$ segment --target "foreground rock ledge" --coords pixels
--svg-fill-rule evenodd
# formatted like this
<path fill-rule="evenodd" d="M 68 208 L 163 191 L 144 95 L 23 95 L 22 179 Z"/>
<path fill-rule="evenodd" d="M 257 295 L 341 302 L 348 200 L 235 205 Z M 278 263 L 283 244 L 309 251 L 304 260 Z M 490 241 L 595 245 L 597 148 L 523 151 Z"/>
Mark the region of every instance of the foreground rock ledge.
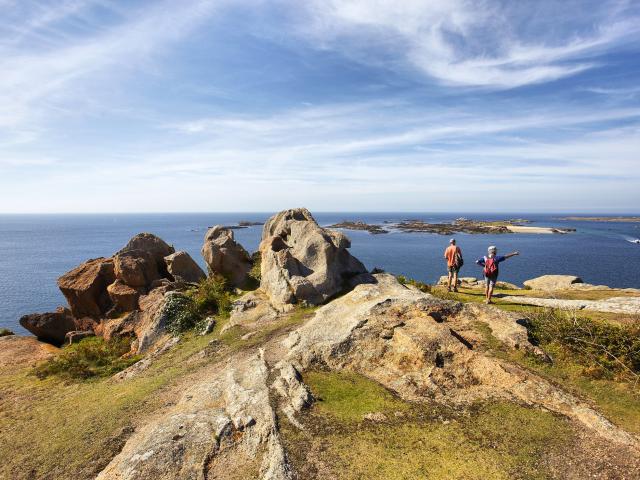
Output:
<path fill-rule="evenodd" d="M 543 408 L 564 416 L 581 428 L 587 428 L 598 441 L 624 449 L 630 458 L 638 458 L 640 450 L 637 438 L 614 425 L 589 405 L 536 375 L 487 354 L 486 338 L 478 324 L 483 325 L 508 348 L 519 349 L 544 357 L 545 353 L 529 343 L 526 329 L 517 323 L 518 316 L 490 306 L 446 301 L 399 284 L 392 275 L 375 275 L 375 283 L 358 285 L 349 293 L 323 306 L 304 324 L 287 335 L 266 341 L 259 350 L 241 351 L 226 359 L 223 363 L 206 367 L 178 401 L 137 430 L 122 450 L 97 478 L 116 479 L 225 478 L 225 472 L 242 473 L 238 478 L 293 479 L 278 431 L 278 414 L 287 415 L 293 425 L 300 425 L 295 416 L 313 401 L 312 394 L 302 382 L 300 372 L 310 369 L 350 370 L 375 380 L 410 401 L 467 405 L 478 400 L 500 399 Z M 257 295 L 252 302 L 260 303 Z"/>

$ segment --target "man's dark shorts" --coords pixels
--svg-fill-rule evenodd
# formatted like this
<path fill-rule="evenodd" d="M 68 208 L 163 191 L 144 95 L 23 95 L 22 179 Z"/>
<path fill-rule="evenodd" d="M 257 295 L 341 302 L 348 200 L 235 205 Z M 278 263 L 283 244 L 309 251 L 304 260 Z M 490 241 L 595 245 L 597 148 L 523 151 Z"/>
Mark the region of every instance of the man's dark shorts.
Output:
<path fill-rule="evenodd" d="M 457 265 L 452 265 L 454 266 L 448 266 L 448 272 L 454 274 L 454 273 L 456 274 L 458 273 L 460 269 Z"/>
<path fill-rule="evenodd" d="M 498 275 L 493 275 L 495 276 L 485 276 L 485 281 L 487 286 L 495 287 L 498 277 Z"/>

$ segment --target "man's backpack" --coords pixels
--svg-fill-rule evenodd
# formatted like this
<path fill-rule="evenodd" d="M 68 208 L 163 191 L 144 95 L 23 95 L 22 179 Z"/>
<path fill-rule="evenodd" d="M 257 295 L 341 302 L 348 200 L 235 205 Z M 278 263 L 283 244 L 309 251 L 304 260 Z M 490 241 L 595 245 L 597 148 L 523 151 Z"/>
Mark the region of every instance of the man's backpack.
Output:
<path fill-rule="evenodd" d="M 458 269 L 459 269 L 464 265 L 464 261 L 462 255 L 458 253 L 457 253 L 455 257 L 455 264 Z"/>
<path fill-rule="evenodd" d="M 498 262 L 497 262 L 495 257 L 489 257 L 491 258 L 486 258 L 485 262 L 484 271 L 484 275 L 487 277 L 494 277 L 497 275 L 498 271 Z"/>

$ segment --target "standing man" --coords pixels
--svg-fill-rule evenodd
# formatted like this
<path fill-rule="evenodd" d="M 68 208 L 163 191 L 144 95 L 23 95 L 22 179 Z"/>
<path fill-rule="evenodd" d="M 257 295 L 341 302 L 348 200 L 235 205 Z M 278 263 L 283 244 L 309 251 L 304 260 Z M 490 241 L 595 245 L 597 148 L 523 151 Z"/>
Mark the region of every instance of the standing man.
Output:
<path fill-rule="evenodd" d="M 491 245 L 488 249 L 488 255 L 477 260 L 476 264 L 484 267 L 483 272 L 485 279 L 485 303 L 490 304 L 492 299 L 493 291 L 497 281 L 499 272 L 498 265 L 500 263 L 511 257 L 519 255 L 519 251 L 515 251 L 504 256 L 497 256 L 497 248 Z"/>
<path fill-rule="evenodd" d="M 453 287 L 453 292 L 458 292 L 458 274 L 463 262 L 461 250 L 456 244 L 456 240 L 452 238 L 450 241 L 448 246 L 444 253 L 444 257 L 447 261 L 448 275 L 448 291 L 451 292 Z"/>

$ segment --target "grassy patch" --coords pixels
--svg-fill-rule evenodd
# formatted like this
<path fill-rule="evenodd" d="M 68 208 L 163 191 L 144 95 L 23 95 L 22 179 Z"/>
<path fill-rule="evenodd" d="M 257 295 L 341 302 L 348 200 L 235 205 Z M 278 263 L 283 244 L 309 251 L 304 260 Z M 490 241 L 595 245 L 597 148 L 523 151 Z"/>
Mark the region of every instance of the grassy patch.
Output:
<path fill-rule="evenodd" d="M 366 413 L 377 412 L 385 413 L 406 410 L 407 404 L 398 399 L 382 386 L 357 374 L 345 372 L 341 373 L 335 372 L 309 372 L 304 375 L 304 380 L 311 388 L 318 401 L 315 406 L 319 413 L 331 415 L 341 421 L 361 421 Z"/>
<path fill-rule="evenodd" d="M 0 450 L 3 454 L 3 460 L 0 464 L 0 478 L 27 479 L 93 478 L 121 447 L 126 438 L 123 429 L 143 419 L 166 402 L 165 389 L 172 388 L 200 366 L 190 359 L 194 353 L 203 349 L 212 338 L 187 334 L 179 344 L 154 362 L 150 368 L 138 377 L 124 382 L 116 383 L 104 378 L 89 382 L 66 382 L 56 376 L 40 380 L 29 374 L 29 368 L 16 371 L 8 368 L 0 371 Z M 201 359 L 202 364 L 211 359 Z"/>
<path fill-rule="evenodd" d="M 595 378 L 614 378 L 636 382 L 640 381 L 640 325 L 616 325 L 579 316 L 576 312 L 551 310 L 537 310 L 528 314 L 528 328 L 530 335 L 534 341 L 544 346 L 556 345 L 571 353 L 575 362 L 585 366 L 584 373 Z"/>
<path fill-rule="evenodd" d="M 137 361 L 138 357 L 122 358 L 125 354 L 129 352 L 131 340 L 127 338 L 115 338 L 108 342 L 100 337 L 90 337 L 82 340 L 78 343 L 66 346 L 62 349 L 61 353 L 38 365 L 34 369 L 34 374 L 41 379 L 54 375 L 65 379 L 82 380 L 90 378 L 110 376 L 126 368 Z"/>
<path fill-rule="evenodd" d="M 396 278 L 400 284 L 404 285 L 408 285 L 412 286 L 425 293 L 431 292 L 431 286 L 427 284 L 411 278 L 406 277 L 403 275 L 397 275 Z"/>
<path fill-rule="evenodd" d="M 538 479 L 549 478 L 543 462 L 546 456 L 565 447 L 573 434 L 568 422 L 545 411 L 534 410 L 510 403 L 486 403 L 474 405 L 469 411 L 453 411 L 441 406 L 407 403 L 397 398 L 377 383 L 352 373 L 310 372 L 304 376 L 313 393 L 323 399 L 301 418 L 306 430 L 300 431 L 287 424 L 283 425 L 283 438 L 300 478 L 318 478 L 407 480 L 440 479 Z M 382 422 L 362 421 L 362 415 L 370 411 L 384 412 L 388 419 Z"/>
<path fill-rule="evenodd" d="M 14 331 L 13 333 L 11 330 L 5 328 L 1 328 L 0 331 L 0 337 L 14 335 Z"/>

